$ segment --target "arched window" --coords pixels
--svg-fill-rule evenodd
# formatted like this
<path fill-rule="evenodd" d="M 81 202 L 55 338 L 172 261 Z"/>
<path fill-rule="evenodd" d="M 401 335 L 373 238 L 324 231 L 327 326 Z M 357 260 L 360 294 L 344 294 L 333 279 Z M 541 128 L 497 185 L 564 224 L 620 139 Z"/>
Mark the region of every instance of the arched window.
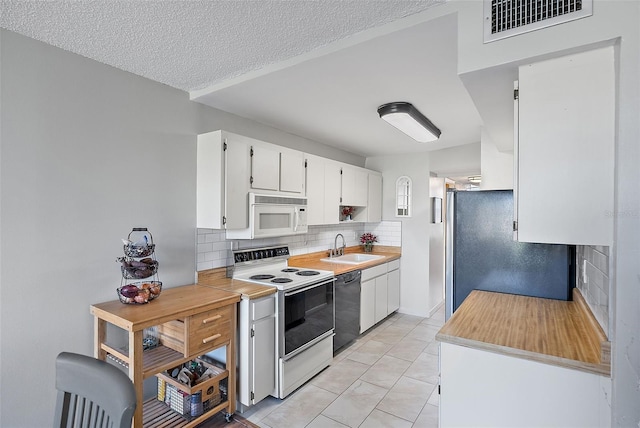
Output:
<path fill-rule="evenodd" d="M 396 184 L 396 217 L 411 217 L 411 205 L 412 183 L 410 178 L 406 176 L 402 176 L 397 179 Z"/>

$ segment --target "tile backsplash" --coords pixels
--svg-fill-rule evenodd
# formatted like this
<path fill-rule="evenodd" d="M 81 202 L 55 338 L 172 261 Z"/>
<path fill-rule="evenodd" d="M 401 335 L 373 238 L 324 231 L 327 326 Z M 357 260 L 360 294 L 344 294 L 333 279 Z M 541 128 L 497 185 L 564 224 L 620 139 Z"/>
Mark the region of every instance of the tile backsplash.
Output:
<path fill-rule="evenodd" d="M 610 337 L 609 324 L 609 318 L 610 314 L 609 305 L 610 290 L 609 269 L 609 247 L 603 246 L 576 246 L 577 264 L 577 286 L 585 298 L 597 320 L 608 337 Z"/>
<path fill-rule="evenodd" d="M 379 245 L 392 246 L 401 246 L 401 222 L 385 221 L 378 223 L 343 223 L 336 225 L 310 226 L 307 234 L 294 236 L 249 240 L 226 240 L 224 230 L 208 229 L 197 229 L 197 271 L 233 265 L 232 250 L 281 245 L 288 245 L 292 255 L 296 255 L 328 250 L 333 247 L 336 234 L 340 233 L 344 236 L 347 246 L 360 245 L 359 238 L 362 233 L 370 232 L 377 236 Z"/>

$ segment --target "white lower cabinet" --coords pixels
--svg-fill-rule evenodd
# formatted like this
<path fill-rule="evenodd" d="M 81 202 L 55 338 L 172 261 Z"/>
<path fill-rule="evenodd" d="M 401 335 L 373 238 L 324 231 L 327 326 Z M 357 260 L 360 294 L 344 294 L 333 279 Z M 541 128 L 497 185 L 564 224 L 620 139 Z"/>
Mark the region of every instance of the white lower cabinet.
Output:
<path fill-rule="evenodd" d="M 276 385 L 276 346 L 275 342 L 276 330 L 275 293 L 273 295 L 257 299 L 243 299 L 240 303 L 240 312 L 238 346 L 238 363 L 239 367 L 238 386 L 239 404 L 248 407 L 257 403 L 269 395 L 275 395 Z"/>
<path fill-rule="evenodd" d="M 600 375 L 452 344 L 440 343 L 441 394 L 440 399 L 440 427 L 482 426 L 491 427 L 611 427 L 610 408 L 611 379 Z"/>
<path fill-rule="evenodd" d="M 400 305 L 400 279 L 399 260 L 388 263 L 387 286 L 387 311 L 389 314 L 398 310 Z"/>
<path fill-rule="evenodd" d="M 375 279 L 375 321 L 376 323 L 380 321 L 385 318 L 388 314 L 387 307 L 388 296 L 387 295 L 388 289 L 387 274 L 385 274 L 376 278 Z"/>
<path fill-rule="evenodd" d="M 360 334 L 371 328 L 375 323 L 375 303 L 376 295 L 375 278 L 374 280 L 362 281 L 361 284 L 360 309 Z"/>
<path fill-rule="evenodd" d="M 383 264 L 362 270 L 361 285 L 360 310 L 360 333 L 364 332 L 399 308 L 399 259 L 391 262 Z"/>

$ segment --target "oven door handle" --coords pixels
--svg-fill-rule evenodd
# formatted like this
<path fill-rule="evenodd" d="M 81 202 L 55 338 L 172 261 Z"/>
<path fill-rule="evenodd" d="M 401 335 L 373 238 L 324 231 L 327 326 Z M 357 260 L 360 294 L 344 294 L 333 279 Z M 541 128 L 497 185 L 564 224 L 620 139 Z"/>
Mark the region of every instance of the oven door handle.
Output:
<path fill-rule="evenodd" d="M 333 279 L 330 281 L 326 281 L 319 283 L 314 284 L 303 288 L 294 290 L 289 292 L 285 292 L 283 296 L 287 297 L 307 291 L 317 287 L 322 286 L 329 283 L 333 281 Z"/>

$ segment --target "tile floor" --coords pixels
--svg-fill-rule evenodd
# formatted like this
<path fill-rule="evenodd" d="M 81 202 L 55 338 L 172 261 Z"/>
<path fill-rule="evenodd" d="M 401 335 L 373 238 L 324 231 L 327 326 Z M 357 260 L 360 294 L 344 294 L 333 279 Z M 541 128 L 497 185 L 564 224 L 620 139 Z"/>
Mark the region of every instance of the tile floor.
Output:
<path fill-rule="evenodd" d="M 242 416 L 263 428 L 319 428 L 368 427 L 429 428 L 438 426 L 438 343 L 433 338 L 444 322 L 443 308 L 429 318 L 424 318 L 394 313 L 334 357 L 333 364 L 283 400 L 269 397 L 245 412 Z"/>

